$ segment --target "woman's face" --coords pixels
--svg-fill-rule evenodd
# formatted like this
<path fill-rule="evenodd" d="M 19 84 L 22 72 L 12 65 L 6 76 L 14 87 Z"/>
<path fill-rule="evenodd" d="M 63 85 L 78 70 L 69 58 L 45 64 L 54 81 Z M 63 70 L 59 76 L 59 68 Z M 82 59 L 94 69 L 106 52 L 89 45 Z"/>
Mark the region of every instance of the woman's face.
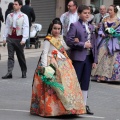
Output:
<path fill-rule="evenodd" d="M 57 24 L 54 24 L 52 28 L 51 34 L 55 37 L 58 37 L 60 35 L 61 29 L 61 25 Z"/>
<path fill-rule="evenodd" d="M 78 13 L 78 14 L 80 18 L 81 19 L 85 22 L 89 19 L 90 15 L 90 10 L 86 9 L 81 12 L 83 13 Z"/>
<path fill-rule="evenodd" d="M 112 6 L 111 5 L 108 9 L 108 12 L 110 16 L 112 16 L 116 14 L 114 11 L 114 7 Z"/>

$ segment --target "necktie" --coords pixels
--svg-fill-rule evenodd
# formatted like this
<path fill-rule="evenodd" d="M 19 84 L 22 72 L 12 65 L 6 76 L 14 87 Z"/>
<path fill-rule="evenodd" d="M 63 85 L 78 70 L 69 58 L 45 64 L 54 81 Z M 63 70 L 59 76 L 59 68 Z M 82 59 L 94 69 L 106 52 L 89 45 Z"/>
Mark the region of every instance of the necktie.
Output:
<path fill-rule="evenodd" d="M 101 16 L 99 23 L 102 22 L 103 17 Z"/>

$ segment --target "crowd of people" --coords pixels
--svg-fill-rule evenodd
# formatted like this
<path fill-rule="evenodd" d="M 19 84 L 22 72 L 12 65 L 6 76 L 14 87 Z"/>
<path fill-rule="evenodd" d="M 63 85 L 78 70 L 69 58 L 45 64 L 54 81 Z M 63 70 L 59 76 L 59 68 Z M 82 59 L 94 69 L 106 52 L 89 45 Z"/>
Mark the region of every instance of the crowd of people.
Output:
<path fill-rule="evenodd" d="M 100 6 L 99 13 L 94 14 L 93 10 L 91 6 L 82 5 L 78 6 L 77 2 L 73 0 L 70 0 L 68 4 L 68 11 L 62 14 L 60 18 L 55 18 L 50 23 L 47 34 L 44 41 L 44 45 L 38 62 L 37 67 L 33 76 L 32 91 L 31 103 L 30 108 L 30 113 L 38 115 L 45 117 L 54 116 L 66 115 L 70 114 L 75 115 L 84 114 L 86 113 L 91 115 L 95 114 L 90 110 L 90 108 L 87 104 L 88 93 L 90 81 L 90 78 L 94 77 L 99 82 L 103 81 L 110 82 L 120 82 L 120 28 L 119 7 L 114 5 L 110 5 L 107 10 L 104 4 Z M 15 50 L 21 68 L 22 74 L 22 78 L 27 78 L 26 74 L 27 70 L 26 62 L 24 54 L 24 50 L 25 42 L 28 49 L 30 43 L 29 35 L 30 37 L 30 31 L 31 23 L 35 21 L 35 14 L 33 8 L 29 6 L 30 2 L 29 0 L 25 0 L 26 4 L 24 7 L 21 0 L 14 0 L 14 3 L 10 3 L 6 11 L 5 16 L 5 23 L 6 25 L 3 36 L 3 44 L 5 45 L 7 41 L 8 55 L 8 71 L 6 75 L 1 78 L 4 79 L 11 79 L 14 66 L 14 54 Z"/>

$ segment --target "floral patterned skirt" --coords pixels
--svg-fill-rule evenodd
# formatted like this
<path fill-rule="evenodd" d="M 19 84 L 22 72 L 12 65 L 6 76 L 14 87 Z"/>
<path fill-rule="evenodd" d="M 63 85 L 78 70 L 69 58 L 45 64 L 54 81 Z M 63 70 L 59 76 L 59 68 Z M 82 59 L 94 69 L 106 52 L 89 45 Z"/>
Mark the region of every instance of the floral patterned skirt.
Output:
<path fill-rule="evenodd" d="M 117 81 L 115 82 L 120 82 L 120 52 L 114 52 L 114 55 L 112 56 L 108 54 L 108 51 L 106 46 L 102 46 L 99 51 L 98 58 L 98 64 L 95 70 L 94 68 L 92 71 L 92 76 L 96 76 L 98 81 L 102 81 L 113 82 Z"/>
<path fill-rule="evenodd" d="M 32 114 L 34 114 L 42 116 L 57 116 L 71 114 L 82 114 L 86 113 L 85 106 L 83 100 L 82 93 L 80 87 L 74 68 L 71 63 L 70 59 L 64 59 L 64 60 L 52 58 L 53 57 L 48 57 L 48 65 L 51 64 L 56 68 L 56 76 L 55 74 L 56 81 L 64 87 L 64 91 L 61 91 L 59 88 L 55 87 L 51 87 L 51 86 L 46 84 L 43 82 L 41 77 L 35 72 L 33 80 L 32 90 L 32 94 L 30 112 Z M 38 64 L 37 68 L 39 66 Z"/>

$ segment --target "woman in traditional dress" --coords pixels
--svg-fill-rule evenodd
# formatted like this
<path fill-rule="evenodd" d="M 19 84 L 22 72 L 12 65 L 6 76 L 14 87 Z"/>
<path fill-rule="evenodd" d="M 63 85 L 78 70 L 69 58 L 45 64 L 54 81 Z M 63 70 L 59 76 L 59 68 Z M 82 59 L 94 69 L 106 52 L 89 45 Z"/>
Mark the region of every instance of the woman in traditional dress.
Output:
<path fill-rule="evenodd" d="M 71 61 L 68 57 L 65 50 L 66 46 L 62 36 L 60 35 L 62 28 L 62 23 L 61 23 L 59 18 L 55 18 L 50 25 L 48 30 L 48 34 L 45 39 L 44 44 L 43 50 L 34 75 L 32 89 L 32 95 L 30 113 L 42 116 L 57 116 L 69 114 L 73 114 L 77 115 L 80 114 L 84 114 L 86 111 L 85 106 L 83 100 L 82 94 L 74 68 L 72 65 Z"/>
<path fill-rule="evenodd" d="M 104 18 L 103 21 L 101 28 L 99 29 L 98 36 L 98 51 L 99 49 L 98 58 L 98 64 L 96 68 L 97 69 L 93 69 L 92 74 L 92 76 L 97 76 L 97 80 L 99 81 L 116 82 L 120 82 L 120 20 L 117 16 L 118 9 L 114 5 L 110 5 L 108 9 L 109 17 Z"/>

